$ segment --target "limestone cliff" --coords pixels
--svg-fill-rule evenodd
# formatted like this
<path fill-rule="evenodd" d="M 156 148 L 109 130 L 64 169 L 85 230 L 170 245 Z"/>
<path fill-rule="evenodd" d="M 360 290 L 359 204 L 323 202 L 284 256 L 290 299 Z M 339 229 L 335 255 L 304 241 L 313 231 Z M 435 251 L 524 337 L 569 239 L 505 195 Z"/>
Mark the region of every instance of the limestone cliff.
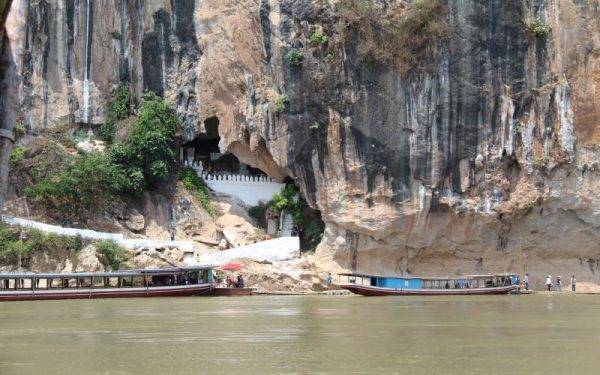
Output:
<path fill-rule="evenodd" d="M 204 132 L 204 120 L 217 116 L 219 122 L 220 148 L 280 179 L 292 176 L 310 205 L 320 210 L 327 229 L 318 251 L 333 254 L 342 265 L 363 271 L 444 274 L 496 271 L 529 271 L 535 275 L 576 273 L 579 280 L 600 280 L 600 250 L 598 246 L 600 162 L 598 117 L 600 106 L 595 91 L 600 74 L 600 13 L 594 1 L 539 0 L 441 1 L 432 9 L 418 9 L 423 3 L 397 0 L 174 0 L 170 1 L 80 0 L 30 0 L 27 23 L 16 24 L 26 43 L 19 115 L 32 135 L 66 124 L 101 124 L 109 93 L 120 80 L 128 83 L 137 97 L 147 88 L 172 101 L 183 121 L 181 141 L 188 142 Z"/>

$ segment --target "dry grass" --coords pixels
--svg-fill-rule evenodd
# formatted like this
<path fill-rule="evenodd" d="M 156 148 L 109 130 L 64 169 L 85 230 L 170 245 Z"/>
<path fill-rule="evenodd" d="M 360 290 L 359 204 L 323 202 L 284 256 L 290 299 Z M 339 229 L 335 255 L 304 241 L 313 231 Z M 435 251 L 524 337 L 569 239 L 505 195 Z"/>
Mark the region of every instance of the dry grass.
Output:
<path fill-rule="evenodd" d="M 433 56 L 439 41 L 447 37 L 449 28 L 445 16 L 445 8 L 440 0 L 418 0 L 407 6 L 401 5 L 394 8 L 383 8 L 379 6 L 372 0 L 343 0 L 338 3 L 337 8 L 340 15 L 342 40 L 355 42 L 358 56 L 361 60 L 393 64 L 398 71 L 403 74 L 420 71 L 426 68 L 426 62 Z"/>

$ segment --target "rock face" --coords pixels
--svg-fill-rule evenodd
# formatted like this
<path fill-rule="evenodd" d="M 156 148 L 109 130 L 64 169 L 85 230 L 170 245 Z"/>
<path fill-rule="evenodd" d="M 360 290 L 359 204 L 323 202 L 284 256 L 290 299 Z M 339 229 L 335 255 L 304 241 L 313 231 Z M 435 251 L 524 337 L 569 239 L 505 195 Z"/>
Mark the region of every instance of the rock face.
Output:
<path fill-rule="evenodd" d="M 29 270 L 33 272 L 102 272 L 107 270 L 106 264 L 109 262 L 98 252 L 94 244 L 90 244 L 77 253 L 71 253 L 67 251 L 59 250 L 52 253 L 42 252 L 35 252 L 30 260 Z"/>
<path fill-rule="evenodd" d="M 593 1 L 479 1 L 445 0 L 436 14 L 444 29 L 420 47 L 421 40 L 386 38 L 385 26 L 419 24 L 418 2 L 386 0 L 365 1 L 366 7 L 352 8 L 358 2 L 309 0 L 101 1 L 29 1 L 29 18 L 23 32 L 27 37 L 20 113 L 30 132 L 42 134 L 47 128 L 76 123 L 101 124 L 109 92 L 120 80 L 128 83 L 137 98 L 147 88 L 172 101 L 183 120 L 182 141 L 189 141 L 204 131 L 204 120 L 216 116 L 219 120 L 220 148 L 279 179 L 292 176 L 311 206 L 320 210 L 327 228 L 318 252 L 333 252 L 341 264 L 360 271 L 445 274 L 500 271 L 530 271 L 533 281 L 544 274 L 576 273 L 579 280 L 600 281 L 600 254 L 597 230 L 600 223 L 599 169 L 600 103 L 594 92 L 600 73 L 600 14 Z M 408 70 L 406 52 L 418 56 Z M 328 40 L 311 42 L 314 33 L 326 36 Z"/>

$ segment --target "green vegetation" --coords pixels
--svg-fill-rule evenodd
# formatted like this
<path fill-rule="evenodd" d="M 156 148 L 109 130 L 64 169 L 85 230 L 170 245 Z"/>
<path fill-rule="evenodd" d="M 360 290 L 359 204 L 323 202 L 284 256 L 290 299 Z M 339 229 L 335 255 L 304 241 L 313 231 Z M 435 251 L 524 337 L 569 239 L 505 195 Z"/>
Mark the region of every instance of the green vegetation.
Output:
<path fill-rule="evenodd" d="M 514 128 L 514 132 L 519 135 L 522 134 L 524 128 L 521 124 L 517 124 Z"/>
<path fill-rule="evenodd" d="M 304 59 L 304 57 L 302 53 L 299 49 L 295 48 L 293 48 L 288 52 L 287 57 L 289 63 L 293 66 L 301 66 Z"/>
<path fill-rule="evenodd" d="M 138 117 L 134 123 L 128 138 L 122 145 L 122 151 L 113 148 L 113 155 L 116 161 L 129 168 L 128 175 L 137 178 L 143 175 L 146 188 L 154 188 L 158 182 L 165 181 L 169 176 L 175 162 L 175 134 L 180 122 L 173 108 L 152 92 L 145 92 L 138 110 Z"/>
<path fill-rule="evenodd" d="M 121 36 L 120 32 L 119 32 L 115 30 L 111 32 L 111 37 L 116 40 L 121 40 L 122 36 Z"/>
<path fill-rule="evenodd" d="M 26 134 L 26 128 L 24 124 L 21 122 L 19 121 L 15 123 L 13 131 L 16 139 L 18 140 Z"/>
<path fill-rule="evenodd" d="M 314 250 L 320 241 L 324 230 L 324 225 L 322 221 L 314 217 L 309 217 L 305 214 L 307 207 L 305 200 L 298 199 L 296 190 L 293 185 L 289 184 L 283 188 L 281 192 L 273 195 L 273 199 L 268 206 L 278 212 L 285 212 L 292 215 L 294 221 L 294 225 L 298 228 L 299 234 L 306 246 L 310 250 Z"/>
<path fill-rule="evenodd" d="M 205 182 L 197 174 L 192 168 L 186 167 L 180 171 L 180 178 L 183 183 L 185 188 L 189 191 L 196 193 L 201 204 L 204 209 L 212 216 L 216 215 L 216 211 L 209 198 L 208 193 Z"/>
<path fill-rule="evenodd" d="M 273 196 L 271 205 L 276 211 L 280 212 L 285 211 L 293 215 L 295 220 L 299 215 L 301 207 L 299 205 L 296 197 L 297 193 L 293 185 L 287 184 L 281 191 L 280 193 L 275 193 Z"/>
<path fill-rule="evenodd" d="M 19 253 L 21 253 L 21 265 L 27 268 L 32 255 L 37 252 L 44 252 L 50 254 L 58 251 L 73 254 L 81 250 L 82 246 L 82 241 L 80 237 L 63 236 L 50 233 L 44 233 L 34 229 L 27 230 L 28 238 L 22 242 L 19 238 L 20 228 L 16 227 L 9 227 L 4 225 L 0 225 L 0 264 L 18 265 Z"/>
<path fill-rule="evenodd" d="M 546 168 L 550 161 L 549 157 L 547 155 L 543 155 L 545 156 L 538 157 L 534 159 L 533 164 L 534 168 L 541 170 Z"/>
<path fill-rule="evenodd" d="M 267 210 L 267 205 L 262 204 L 258 204 L 260 205 L 250 207 L 248 211 L 249 215 L 258 221 L 263 221 Z"/>
<path fill-rule="evenodd" d="M 131 115 L 131 96 L 127 87 L 123 84 L 120 84 L 114 91 L 112 100 L 109 102 L 105 117 L 105 123 L 100 128 L 100 138 L 109 143 L 112 143 L 115 135 L 117 123 L 127 118 Z"/>
<path fill-rule="evenodd" d="M 25 157 L 25 148 L 24 148 L 20 146 L 15 146 L 17 147 L 14 147 L 11 153 L 10 159 L 11 167 L 14 168 L 19 166 Z"/>
<path fill-rule="evenodd" d="M 35 201 L 40 202 L 50 207 L 58 208 L 67 213 L 74 214 L 82 208 L 88 208 L 105 201 L 111 197 L 127 190 L 130 185 L 124 167 L 111 161 L 106 155 L 98 153 L 79 154 L 64 164 L 60 172 L 42 180 L 25 191 L 27 197 Z"/>
<path fill-rule="evenodd" d="M 139 113 L 126 140 L 112 144 L 106 153 L 79 154 L 65 157 L 55 172 L 50 174 L 39 173 L 42 178 L 26 191 L 26 195 L 31 199 L 66 213 L 73 213 L 96 206 L 117 195 L 137 195 L 145 189 L 152 189 L 159 183 L 168 179 L 175 163 L 175 133 L 180 122 L 174 110 L 153 93 L 147 92 L 143 96 L 138 112 Z M 128 93 L 121 92 L 118 96 L 120 99 L 113 102 L 112 108 L 115 118 L 120 118 L 128 112 L 127 104 Z"/>
<path fill-rule="evenodd" d="M 320 32 L 316 31 L 311 34 L 310 39 L 311 45 L 316 46 L 325 45 L 328 41 L 328 37 Z"/>
<path fill-rule="evenodd" d="M 524 25 L 526 34 L 533 37 L 538 38 L 546 37 L 551 31 L 551 27 L 547 24 L 542 21 L 538 18 L 536 19 L 532 19 L 525 21 Z"/>
<path fill-rule="evenodd" d="M 306 247 L 310 250 L 315 250 L 318 245 L 321 241 L 324 231 L 324 223 L 320 220 L 312 220 L 304 224 L 303 232 L 303 236 L 306 242 Z"/>
<path fill-rule="evenodd" d="M 359 59 L 381 63 L 392 63 L 400 73 L 405 74 L 422 69 L 425 62 L 432 57 L 438 43 L 447 37 L 449 29 L 445 16 L 445 8 L 441 0 L 415 0 L 404 13 L 396 8 L 386 8 L 377 6 L 374 0 L 341 0 L 338 4 L 338 9 L 342 23 L 340 32 L 342 42 L 349 40 L 357 45 L 357 52 Z"/>
<path fill-rule="evenodd" d="M 99 242 L 95 245 L 98 252 L 106 257 L 110 266 L 112 270 L 118 270 L 122 262 L 126 260 L 125 256 L 126 250 L 114 242 L 112 241 L 106 240 Z"/>
<path fill-rule="evenodd" d="M 281 113 L 285 110 L 286 106 L 289 102 L 289 96 L 286 94 L 277 97 L 275 101 L 275 110 L 277 113 Z"/>

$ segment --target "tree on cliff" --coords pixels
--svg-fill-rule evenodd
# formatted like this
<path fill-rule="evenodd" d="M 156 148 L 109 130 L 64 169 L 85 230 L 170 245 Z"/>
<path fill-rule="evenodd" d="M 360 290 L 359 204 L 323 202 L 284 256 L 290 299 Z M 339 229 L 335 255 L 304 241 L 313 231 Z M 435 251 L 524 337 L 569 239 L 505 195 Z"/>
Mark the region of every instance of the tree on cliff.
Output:
<path fill-rule="evenodd" d="M 154 93 L 148 92 L 143 95 L 136 118 L 127 138 L 121 142 L 113 143 L 105 153 L 95 152 L 78 154 L 63 161 L 59 172 L 37 182 L 25 191 L 27 196 L 41 204 L 72 214 L 98 205 L 114 196 L 136 195 L 147 189 L 153 189 L 159 182 L 167 180 L 170 176 L 175 162 L 175 135 L 180 122 L 173 108 Z"/>

